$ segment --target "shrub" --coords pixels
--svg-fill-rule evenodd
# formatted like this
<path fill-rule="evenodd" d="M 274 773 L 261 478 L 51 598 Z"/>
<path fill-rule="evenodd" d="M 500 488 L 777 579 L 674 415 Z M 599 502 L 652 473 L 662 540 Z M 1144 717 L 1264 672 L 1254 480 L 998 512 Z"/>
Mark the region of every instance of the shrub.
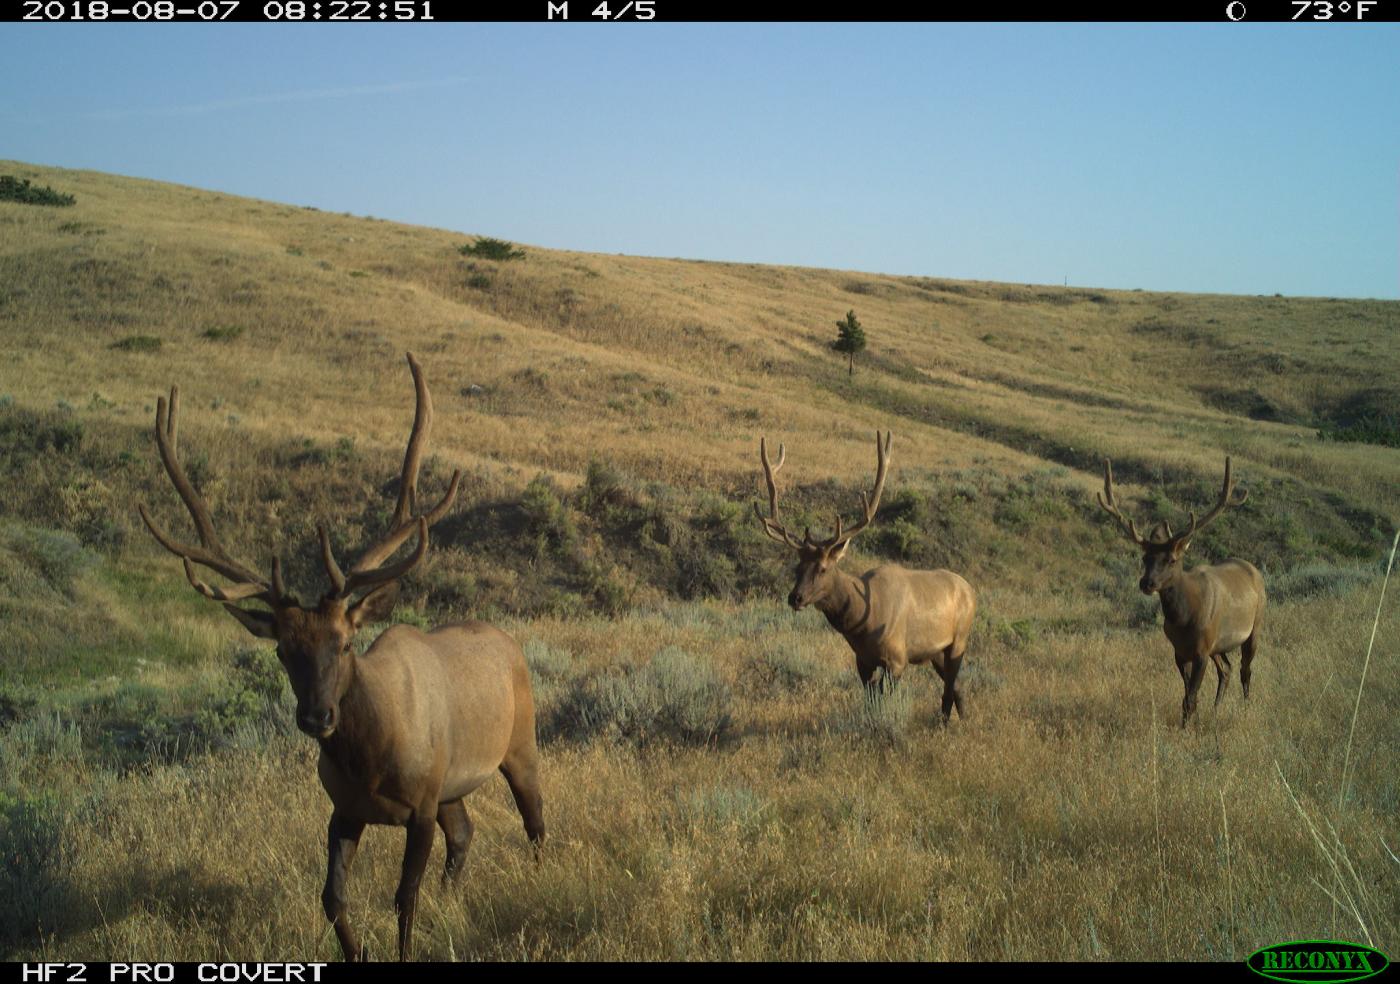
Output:
<path fill-rule="evenodd" d="M 52 450 L 61 454 L 70 454 L 78 451 L 82 443 L 84 432 L 82 422 L 66 414 L 38 413 L 6 405 L 4 414 L 0 416 L 0 461 L 18 465 L 32 453 Z"/>
<path fill-rule="evenodd" d="M 583 486 L 578 495 L 578 506 L 582 512 L 595 518 L 603 518 L 615 507 L 631 506 L 635 504 L 635 498 L 628 489 L 625 477 L 614 465 L 595 457 L 589 462 Z"/>
<path fill-rule="evenodd" d="M 641 746 L 667 742 L 688 745 L 712 745 L 730 736 L 732 724 L 732 691 L 711 666 L 674 646 L 659 651 L 649 664 L 623 672 L 592 676 L 574 682 L 539 724 L 542 739 L 562 738 L 581 741 L 599 738 L 629 742 Z"/>
<path fill-rule="evenodd" d="M 902 517 L 880 530 L 876 539 L 877 549 L 884 553 L 906 561 L 914 559 L 922 551 L 924 544 L 923 533 L 917 525 Z"/>
<path fill-rule="evenodd" d="M 1320 440 L 1330 440 L 1342 442 L 1356 442 L 1396 448 L 1400 448 L 1400 415 L 1394 414 L 1375 413 L 1360 417 L 1349 423 L 1337 425 L 1326 424 L 1317 431 L 1317 435 Z"/>
<path fill-rule="evenodd" d="M 728 598 L 733 597 L 737 574 L 733 559 L 702 536 L 692 535 L 673 547 L 672 552 L 676 574 L 675 578 L 676 592 L 683 599 L 696 599 L 705 597 Z"/>
<path fill-rule="evenodd" d="M 162 341 L 159 337 L 147 335 L 131 335 L 113 343 L 110 347 L 117 350 L 143 353 L 159 351 L 162 346 Z"/>
<path fill-rule="evenodd" d="M 242 335 L 245 329 L 240 325 L 221 325 L 211 327 L 202 332 L 202 337 L 215 341 L 233 341 Z"/>
<path fill-rule="evenodd" d="M 52 590 L 72 597 L 76 578 L 94 563 L 95 558 L 71 533 L 50 529 L 19 525 L 0 527 L 0 556 L 5 556 L 8 573 L 13 576 L 16 568 L 33 572 Z M 0 577 L 0 583 L 5 583 L 6 578 Z"/>
<path fill-rule="evenodd" d="M 690 824 L 699 827 L 718 827 L 748 837 L 761 833 L 767 824 L 772 803 L 745 785 L 721 785 L 691 792 L 679 801 L 682 818 Z"/>
<path fill-rule="evenodd" d="M 831 731 L 891 748 L 903 748 L 909 739 L 907 733 L 912 718 L 913 702 L 911 687 L 903 686 L 887 692 L 865 688 L 837 712 L 831 724 Z"/>
<path fill-rule="evenodd" d="M 577 543 L 578 531 L 570 511 L 552 480 L 546 475 L 540 474 L 527 485 L 522 494 L 520 506 L 524 515 L 527 534 L 533 539 L 535 556 L 538 560 L 551 553 L 562 556 L 569 554 Z"/>
<path fill-rule="evenodd" d="M 615 565 L 605 569 L 600 565 L 590 565 L 585 572 L 585 590 L 599 612 L 610 617 L 617 617 L 625 613 L 629 606 L 632 593 L 624 582 L 617 575 L 618 569 Z"/>
<path fill-rule="evenodd" d="M 832 676 L 830 667 L 806 655 L 794 644 L 782 644 L 767 650 L 756 661 L 752 677 L 756 690 L 762 693 L 770 693 L 775 688 L 790 692 L 806 690 L 823 679 Z"/>
<path fill-rule="evenodd" d="M 1313 563 L 1300 566 L 1292 570 L 1270 576 L 1266 581 L 1266 594 L 1270 603 L 1323 596 L 1331 597 L 1345 594 L 1358 587 L 1368 584 L 1376 578 L 1377 572 L 1363 565 L 1339 566 L 1323 563 Z"/>
<path fill-rule="evenodd" d="M 469 288 L 480 290 L 485 290 L 490 288 L 492 282 L 490 276 L 478 273 L 472 275 L 467 279 L 466 284 Z"/>
<path fill-rule="evenodd" d="M 72 206 L 77 201 L 73 195 L 59 192 L 47 186 L 40 188 L 32 186 L 29 179 L 19 179 L 12 175 L 0 175 L 0 201 L 11 201 L 20 203 L 61 207 Z"/>
<path fill-rule="evenodd" d="M 53 928 L 42 925 L 42 916 L 56 908 L 56 898 L 62 891 L 71 857 L 64 843 L 70 816 L 64 806 L 53 793 L 46 791 L 14 795 L 0 790 L 0 901 L 0 952 L 11 952 L 23 940 L 29 940 Z"/>
<path fill-rule="evenodd" d="M 575 658 L 570 651 L 552 647 L 537 639 L 529 639 L 522 647 L 533 680 L 557 682 L 567 679 L 574 671 L 576 664 Z"/>
<path fill-rule="evenodd" d="M 297 466 L 308 465 L 328 465 L 333 463 L 353 461 L 356 456 L 353 437 L 344 436 L 336 440 L 335 444 L 328 448 L 323 448 L 308 438 L 303 439 L 301 451 L 292 458 L 292 463 Z"/>
<path fill-rule="evenodd" d="M 511 242 L 489 237 L 479 237 L 474 244 L 465 244 L 457 248 L 462 255 L 473 256 L 492 260 L 505 261 L 523 258 L 526 253 L 522 250 L 515 248 Z"/>

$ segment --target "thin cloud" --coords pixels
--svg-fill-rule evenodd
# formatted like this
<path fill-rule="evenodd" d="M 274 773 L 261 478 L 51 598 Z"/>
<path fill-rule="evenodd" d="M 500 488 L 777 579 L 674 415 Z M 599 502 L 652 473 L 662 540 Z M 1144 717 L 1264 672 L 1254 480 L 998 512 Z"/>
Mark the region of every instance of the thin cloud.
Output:
<path fill-rule="evenodd" d="M 90 118 L 112 121 L 140 117 L 173 117 L 199 115 L 227 110 L 269 105 L 409 92 L 464 84 L 472 80 L 465 77 L 451 77 L 435 80 L 409 81 L 303 90 L 242 97 L 176 106 L 111 110 L 88 114 Z"/>

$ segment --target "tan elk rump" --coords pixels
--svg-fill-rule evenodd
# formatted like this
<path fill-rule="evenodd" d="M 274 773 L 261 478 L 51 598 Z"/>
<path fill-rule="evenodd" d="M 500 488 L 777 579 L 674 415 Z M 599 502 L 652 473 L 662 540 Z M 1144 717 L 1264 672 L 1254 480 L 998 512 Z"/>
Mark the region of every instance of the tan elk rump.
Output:
<path fill-rule="evenodd" d="M 1104 490 L 1098 497 L 1099 505 L 1114 518 L 1121 534 L 1143 551 L 1144 568 L 1138 587 L 1146 594 L 1157 593 L 1164 617 L 1163 629 L 1174 650 L 1176 664 L 1185 689 L 1182 707 L 1183 728 L 1194 712 L 1207 661 L 1214 663 L 1218 677 L 1215 707 L 1219 705 L 1228 687 L 1230 672 L 1229 652 L 1241 649 L 1241 683 L 1245 699 L 1249 696 L 1252 662 L 1257 652 L 1260 625 L 1266 598 L 1263 577 L 1248 561 L 1232 558 L 1218 564 L 1183 570 L 1182 561 L 1193 536 L 1229 509 L 1245 503 L 1247 491 L 1235 499 L 1230 457 L 1226 458 L 1223 488 L 1216 504 L 1199 523 L 1192 511 L 1187 529 L 1174 535 L 1165 520 L 1148 537 L 1141 536 L 1134 522 L 1122 514 L 1115 500 L 1111 463 L 1106 459 Z"/>
<path fill-rule="evenodd" d="M 427 632 L 401 624 L 382 632 L 359 658 L 353 654 L 352 639 L 361 626 L 388 617 L 396 581 L 421 561 L 428 547 L 428 528 L 446 514 L 456 495 L 460 477 L 455 471 L 445 496 L 428 512 L 416 515 L 417 475 L 432 419 L 432 404 L 419 365 L 408 355 L 417 395 L 417 410 L 404 461 L 396 509 L 387 534 L 364 552 L 346 574 L 336 562 L 325 527 L 319 528 L 321 559 L 331 587 L 313 607 L 302 606 L 284 587 L 279 559 L 273 559 L 268 580 L 231 558 L 217 538 L 208 507 L 190 483 L 176 455 L 177 390 L 157 404 L 156 442 L 163 464 L 194 523 L 201 545 L 177 543 L 158 527 L 141 504 L 141 516 L 159 543 L 182 559 L 189 582 L 204 596 L 219 602 L 253 634 L 274 641 L 297 700 L 297 726 L 320 742 L 319 777 L 334 806 L 328 830 L 328 871 L 322 902 L 347 960 L 364 956 L 346 916 L 346 880 L 365 824 L 396 824 L 408 828 L 401 878 L 396 895 L 400 959 L 409 955 L 417 894 L 437 825 L 447 841 L 446 876 L 459 873 L 474 830 L 462 799 L 499 770 L 509 784 L 530 839 L 538 846 L 544 835 L 531 688 L 523 652 L 511 637 L 486 623 L 468 622 L 444 625 Z M 198 578 L 195 564 L 235 583 L 213 588 Z M 386 562 L 415 533 L 416 549 L 396 564 Z M 260 601 L 270 610 L 240 607 L 239 602 Z"/>
<path fill-rule="evenodd" d="M 768 515 L 756 501 L 753 505 L 767 535 L 798 552 L 794 586 L 787 599 L 794 611 L 813 604 L 845 639 L 854 652 L 858 674 L 868 689 L 896 685 L 908 665 L 931 664 L 944 682 L 942 713 L 946 722 L 955 705 L 960 717 L 965 716 L 962 692 L 956 682 L 967 647 L 975 612 L 974 590 L 960 575 L 947 570 L 909 570 L 894 564 L 881 565 L 855 577 L 837 567 L 852 538 L 867 528 L 876 515 L 888 470 L 889 432 L 883 438 L 876 432 L 877 470 L 873 491 L 862 493 L 862 516 L 848 528 L 838 513 L 833 536 L 814 541 L 807 529 L 799 539 L 779 522 L 776 475 L 785 462 L 785 448 L 780 444 L 778 463 L 770 463 L 764 438 L 759 443 L 768 495 Z"/>

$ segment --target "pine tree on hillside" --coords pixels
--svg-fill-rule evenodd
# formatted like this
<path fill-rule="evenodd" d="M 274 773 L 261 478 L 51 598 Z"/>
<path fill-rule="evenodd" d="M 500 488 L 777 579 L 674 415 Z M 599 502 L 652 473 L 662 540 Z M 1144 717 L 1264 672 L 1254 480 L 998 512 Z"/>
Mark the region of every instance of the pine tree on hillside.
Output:
<path fill-rule="evenodd" d="M 866 339 L 864 330 L 851 309 L 843 320 L 836 322 L 839 332 L 839 337 L 830 345 L 833 349 L 848 354 L 848 375 L 853 375 L 853 364 L 854 354 L 866 348 Z"/>

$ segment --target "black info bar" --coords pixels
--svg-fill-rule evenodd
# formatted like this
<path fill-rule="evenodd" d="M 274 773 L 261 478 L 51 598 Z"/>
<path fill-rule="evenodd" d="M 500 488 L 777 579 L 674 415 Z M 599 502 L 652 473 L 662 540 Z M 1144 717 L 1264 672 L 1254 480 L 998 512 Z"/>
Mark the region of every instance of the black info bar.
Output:
<path fill-rule="evenodd" d="M 1359 24 L 1397 20 L 1400 0 L 1057 0 L 1048 3 L 1019 0 L 889 0 L 873 5 L 831 5 L 802 0 L 197 0 L 0 0 L 3 20 L 24 22 L 265 23 L 322 23 L 547 22 L 553 23 L 776 22 L 1207 22 L 1230 23 Z"/>
<path fill-rule="evenodd" d="M 353 965 L 318 963 L 286 962 L 168 962 L 53 962 L 12 964 L 4 977 L 4 981 L 22 984 L 323 984 L 354 980 Z"/>

